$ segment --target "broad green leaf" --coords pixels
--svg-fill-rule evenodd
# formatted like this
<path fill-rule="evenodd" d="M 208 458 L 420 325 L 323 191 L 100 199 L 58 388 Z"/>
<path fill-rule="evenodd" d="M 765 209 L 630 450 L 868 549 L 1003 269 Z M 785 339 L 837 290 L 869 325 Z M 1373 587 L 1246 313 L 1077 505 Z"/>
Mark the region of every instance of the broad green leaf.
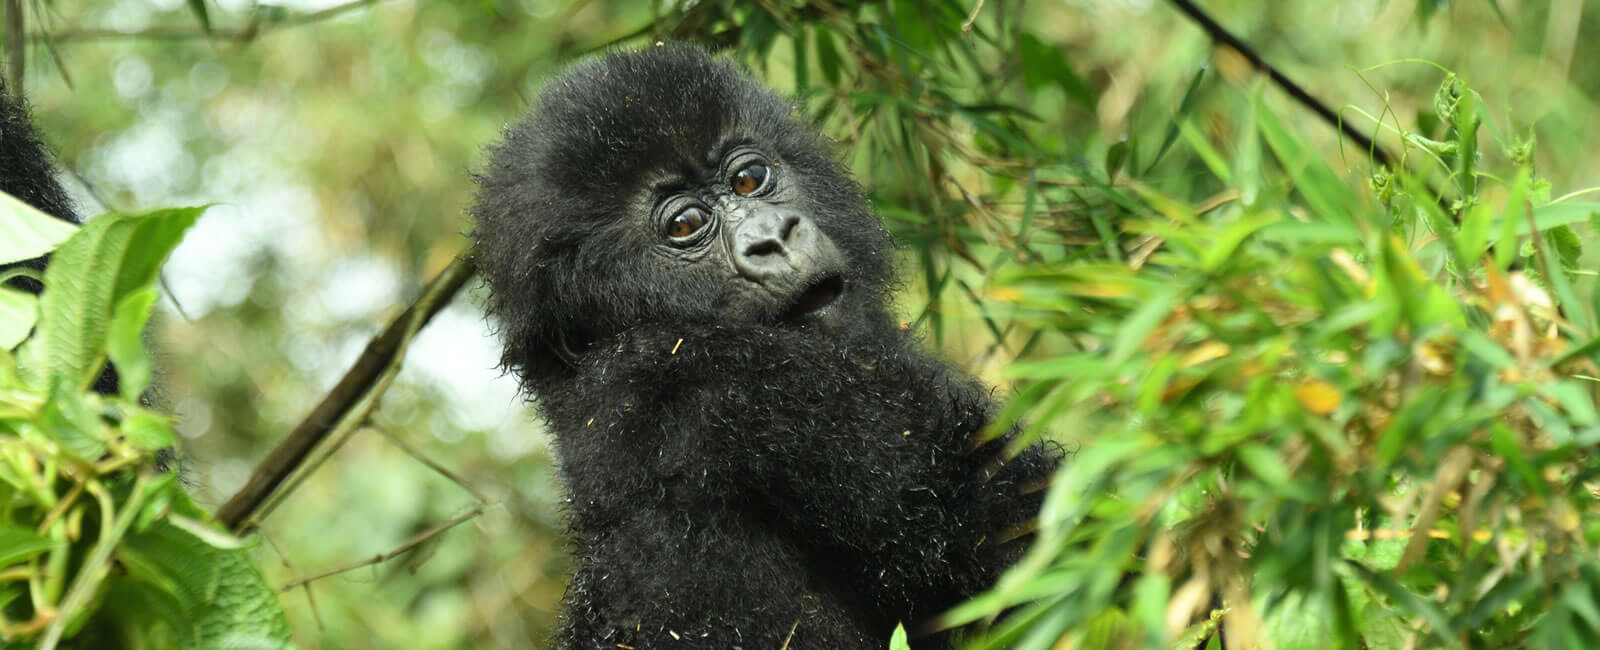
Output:
<path fill-rule="evenodd" d="M 167 521 L 158 521 L 146 531 L 128 537 L 119 551 L 119 557 L 129 569 L 127 575 L 112 580 L 141 582 L 154 586 L 171 595 L 178 627 L 174 632 L 178 648 L 291 648 L 289 628 L 275 590 L 268 585 L 245 549 L 221 549 Z"/>
<path fill-rule="evenodd" d="M 1348 221 L 1362 212 L 1355 210 L 1352 193 L 1346 184 L 1332 170 L 1320 154 L 1310 149 L 1299 135 L 1289 130 L 1266 105 L 1263 100 L 1254 103 L 1256 117 L 1260 132 L 1284 168 L 1294 180 L 1296 189 L 1305 199 L 1313 214 L 1319 218 L 1337 223 Z"/>
<path fill-rule="evenodd" d="M 902 623 L 897 625 L 891 636 L 889 646 L 889 650 L 910 650 L 907 634 Z"/>
<path fill-rule="evenodd" d="M 0 265 L 39 257 L 53 250 L 72 235 L 78 228 L 72 223 L 53 217 L 6 193 L 0 191 Z"/>
<path fill-rule="evenodd" d="M 170 418 L 145 410 L 140 409 L 129 414 L 123 421 L 121 430 L 128 442 L 137 448 L 148 451 L 155 451 L 172 447 L 177 443 Z"/>
<path fill-rule="evenodd" d="M 1432 602 L 1407 589 L 1388 575 L 1374 572 L 1359 563 L 1347 561 L 1344 566 L 1351 570 L 1356 576 L 1375 590 L 1389 598 L 1399 608 L 1425 621 L 1433 633 L 1430 637 L 1446 647 L 1459 648 L 1461 644 L 1447 618 Z"/>
<path fill-rule="evenodd" d="M 37 534 L 30 529 L 7 525 L 0 525 L 0 568 L 8 567 L 32 557 L 50 549 L 54 543 L 51 539 Z"/>
<path fill-rule="evenodd" d="M 0 285 L 0 349 L 12 350 L 25 339 L 32 330 L 36 320 L 38 303 L 37 297 L 26 292 Z"/>
<path fill-rule="evenodd" d="M 1020 35 L 1019 52 L 1022 62 L 1021 69 L 1025 87 L 1032 91 L 1046 84 L 1058 85 L 1070 100 L 1091 111 L 1096 110 L 1097 100 L 1094 92 L 1073 67 L 1062 49 L 1044 42 L 1032 33 L 1024 32 Z"/>
<path fill-rule="evenodd" d="M 107 449 L 105 434 L 106 426 L 97 407 L 98 399 L 66 384 L 64 380 L 56 380 L 52 385 L 49 398 L 39 413 L 35 424 L 45 439 L 57 442 L 76 460 L 82 462 L 94 462 L 104 455 Z"/>
<path fill-rule="evenodd" d="M 144 328 L 158 295 L 156 289 L 147 286 L 136 290 L 121 299 L 117 304 L 108 330 L 107 347 L 108 356 L 119 372 L 119 389 L 124 397 L 135 402 L 149 385 L 153 374 L 152 362 L 142 340 Z"/>
<path fill-rule="evenodd" d="M 46 272 L 37 333 L 25 343 L 24 373 L 36 385 L 48 385 L 53 377 L 66 378 L 73 386 L 86 387 L 96 378 L 105 358 L 106 334 L 116 305 L 128 294 L 153 283 L 162 263 L 205 207 L 160 210 L 140 215 L 106 214 L 89 222 L 57 250 Z"/>
<path fill-rule="evenodd" d="M 1540 206 L 1533 208 L 1533 218 L 1530 224 L 1525 212 L 1518 210 L 1508 210 L 1507 214 L 1512 215 L 1514 232 L 1518 236 L 1527 236 L 1535 230 L 1542 232 L 1556 227 L 1587 223 L 1594 214 L 1600 211 L 1600 202 L 1568 201 Z"/>
<path fill-rule="evenodd" d="M 1244 444 L 1236 452 L 1239 459 L 1251 473 L 1269 485 L 1281 489 L 1292 480 L 1287 466 L 1279 456 L 1267 447 L 1257 444 Z"/>

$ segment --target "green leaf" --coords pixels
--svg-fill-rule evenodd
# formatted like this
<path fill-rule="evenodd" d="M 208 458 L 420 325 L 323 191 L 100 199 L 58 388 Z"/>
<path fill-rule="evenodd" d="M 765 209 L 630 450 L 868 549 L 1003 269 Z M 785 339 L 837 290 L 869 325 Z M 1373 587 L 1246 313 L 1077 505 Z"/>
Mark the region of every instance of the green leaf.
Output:
<path fill-rule="evenodd" d="M 1135 585 L 1132 611 L 1145 635 L 1150 638 L 1159 638 L 1165 634 L 1165 612 L 1172 595 L 1172 582 L 1167 576 L 1158 573 L 1141 575 Z"/>
<path fill-rule="evenodd" d="M 1148 336 L 1171 312 L 1181 297 L 1190 291 L 1189 287 L 1182 283 L 1174 283 L 1152 295 L 1124 320 L 1114 340 L 1109 359 L 1112 364 L 1120 364 L 1131 358 Z"/>
<path fill-rule="evenodd" d="M 209 35 L 212 34 L 212 26 L 205 0 L 186 0 L 191 11 L 201 25 L 204 32 Z"/>
<path fill-rule="evenodd" d="M 50 549 L 54 542 L 49 538 L 36 534 L 30 529 L 6 525 L 0 525 L 0 568 L 9 567 Z"/>
<path fill-rule="evenodd" d="M 0 264 L 32 259 L 48 253 L 65 241 L 78 229 L 74 224 L 51 216 L 8 194 L 0 191 Z"/>
<path fill-rule="evenodd" d="M 1499 421 L 1491 424 L 1491 447 L 1494 451 L 1528 487 L 1541 496 L 1547 493 L 1545 482 L 1541 479 L 1539 473 L 1529 461 L 1509 427 Z"/>
<path fill-rule="evenodd" d="M 128 569 L 127 575 L 115 577 L 115 581 L 130 581 L 135 589 L 155 588 L 170 595 L 174 615 L 166 618 L 167 623 L 174 626 L 175 647 L 191 648 L 290 648 L 290 630 L 275 590 L 268 585 L 245 549 L 221 549 L 165 520 L 156 522 L 146 532 L 128 536 L 119 552 L 118 558 Z"/>
<path fill-rule="evenodd" d="M 1581 384 L 1571 381 L 1557 381 L 1538 385 L 1538 391 L 1554 399 L 1568 415 L 1572 424 L 1579 426 L 1590 426 L 1600 422 L 1592 395 L 1592 384 Z"/>
<path fill-rule="evenodd" d="M 107 347 L 108 355 L 117 368 L 119 375 L 119 386 L 122 396 L 135 402 L 149 385 L 153 374 L 152 362 L 142 340 L 143 330 L 159 293 L 152 287 L 144 287 L 129 294 L 118 302 L 108 329 Z"/>
<path fill-rule="evenodd" d="M 91 221 L 59 248 L 46 272 L 37 333 L 24 344 L 23 371 L 34 385 L 47 385 L 56 377 L 66 378 L 73 386 L 88 387 L 98 374 L 104 360 L 107 330 L 115 307 L 124 297 L 155 282 L 160 265 L 205 208 L 199 207 L 161 210 L 139 215 L 107 214 Z"/>
<path fill-rule="evenodd" d="M 815 33 L 815 43 L 814 48 L 817 56 L 819 71 L 828 85 L 838 88 L 843 64 L 842 59 L 834 43 L 831 30 L 827 29 L 817 29 Z"/>
<path fill-rule="evenodd" d="M 1462 646 L 1449 621 L 1439 609 L 1428 600 L 1421 597 L 1406 588 L 1387 575 L 1374 572 L 1357 562 L 1345 561 L 1344 566 L 1352 570 L 1355 575 L 1370 586 L 1390 599 L 1394 605 L 1425 621 L 1432 630 L 1432 638 L 1437 640 L 1442 646 L 1457 648 Z"/>
<path fill-rule="evenodd" d="M 170 418 L 143 409 L 133 411 L 124 418 L 121 430 L 127 441 L 136 448 L 147 451 L 155 451 L 171 447 L 176 444 L 176 438 Z"/>
<path fill-rule="evenodd" d="M 897 625 L 891 636 L 889 650 L 910 650 L 907 634 L 902 623 Z"/>
<path fill-rule="evenodd" d="M 1104 161 L 1105 171 L 1107 179 L 1115 179 L 1121 171 L 1127 158 L 1129 144 L 1127 140 L 1123 139 L 1111 145 L 1107 150 Z"/>
<path fill-rule="evenodd" d="M 1311 149 L 1299 135 L 1289 130 L 1266 105 L 1264 101 L 1259 100 L 1254 103 L 1259 130 L 1282 165 L 1294 180 L 1296 189 L 1305 199 L 1313 215 L 1321 219 L 1337 223 L 1348 221 L 1357 215 L 1366 213 L 1355 208 L 1352 191 L 1328 165 L 1321 154 Z"/>
<path fill-rule="evenodd" d="M 1239 459 L 1251 473 L 1265 482 L 1270 486 L 1281 488 L 1290 482 L 1291 476 L 1287 466 L 1279 456 L 1267 447 L 1257 444 L 1244 444 L 1236 452 Z"/>
<path fill-rule="evenodd" d="M 1059 85 L 1068 98 L 1090 111 L 1094 111 L 1098 103 L 1094 92 L 1073 67 L 1062 49 L 1045 43 L 1032 33 L 1024 31 L 1020 34 L 1019 45 L 1024 86 L 1031 91 L 1047 84 Z"/>
<path fill-rule="evenodd" d="M 1477 629 L 1492 616 L 1503 613 L 1510 604 L 1521 599 L 1540 584 L 1533 574 L 1524 573 L 1520 575 L 1508 576 L 1476 600 L 1472 607 L 1459 618 L 1460 626 L 1465 629 Z"/>
<path fill-rule="evenodd" d="M 1236 250 L 1255 232 L 1280 220 L 1278 215 L 1269 213 L 1254 217 L 1240 220 L 1213 231 L 1214 236 L 1210 244 L 1205 250 L 1201 265 L 1204 270 L 1213 272 L 1219 270 L 1233 257 Z"/>
<path fill-rule="evenodd" d="M 1566 226 L 1588 222 L 1595 213 L 1600 212 L 1600 202 L 1567 201 L 1567 202 L 1549 204 L 1533 208 L 1533 217 L 1531 226 L 1522 209 L 1511 210 L 1509 204 L 1507 213 L 1513 219 L 1514 231 L 1519 237 L 1531 234 L 1535 229 L 1541 232 L 1561 226 Z"/>
<path fill-rule="evenodd" d="M 37 317 L 38 302 L 37 297 L 29 293 L 0 285 L 0 349 L 10 350 L 25 340 L 33 328 Z"/>
<path fill-rule="evenodd" d="M 37 416 L 36 425 L 45 438 L 59 443 L 75 459 L 81 462 L 94 462 L 106 453 L 105 426 L 100 416 L 96 398 L 66 385 L 62 379 L 52 383 L 49 398 Z"/>
<path fill-rule="evenodd" d="M 1201 66 L 1192 77 L 1173 119 L 1169 124 L 1160 146 L 1150 162 L 1144 170 L 1144 174 L 1148 174 L 1157 164 L 1178 137 L 1181 125 L 1186 123 L 1192 108 L 1193 101 L 1207 70 L 1206 66 Z"/>

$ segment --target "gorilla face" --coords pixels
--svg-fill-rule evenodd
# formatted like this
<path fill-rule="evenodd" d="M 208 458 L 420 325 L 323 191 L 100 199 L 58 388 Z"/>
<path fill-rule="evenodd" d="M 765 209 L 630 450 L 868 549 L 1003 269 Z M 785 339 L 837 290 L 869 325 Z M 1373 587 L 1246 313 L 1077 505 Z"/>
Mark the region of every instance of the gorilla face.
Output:
<path fill-rule="evenodd" d="M 803 201 L 802 191 L 781 164 L 751 144 L 739 144 L 709 159 L 719 161 L 701 171 L 707 182 L 668 173 L 644 193 L 652 204 L 645 225 L 653 227 L 660 238 L 654 249 L 666 258 L 663 274 L 687 279 L 686 293 L 696 286 L 716 287 L 718 294 L 708 305 L 710 317 L 720 322 L 752 322 L 820 327 L 835 333 L 845 324 L 843 297 L 849 287 L 845 256 L 812 216 L 813 208 Z"/>
<path fill-rule="evenodd" d="M 505 326 L 506 364 L 530 379 L 616 334 L 646 322 L 794 327 L 850 340 L 858 332 L 888 327 L 889 239 L 856 185 L 815 130 L 795 119 L 792 105 L 759 85 L 730 62 L 715 60 L 692 46 L 664 46 L 580 63 L 546 89 L 528 120 L 509 130 L 503 143 L 492 151 L 475 211 L 480 265 L 492 286 L 491 310 Z"/>

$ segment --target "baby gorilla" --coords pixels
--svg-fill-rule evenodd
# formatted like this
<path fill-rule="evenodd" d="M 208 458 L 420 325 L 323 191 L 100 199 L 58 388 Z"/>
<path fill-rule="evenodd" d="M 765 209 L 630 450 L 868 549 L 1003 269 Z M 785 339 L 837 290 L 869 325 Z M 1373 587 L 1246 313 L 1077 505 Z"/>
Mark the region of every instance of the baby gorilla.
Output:
<path fill-rule="evenodd" d="M 1000 464 L 1001 440 L 973 449 L 996 410 L 987 389 L 930 356 L 890 317 L 891 239 L 822 136 L 795 117 L 793 107 L 736 66 L 690 46 L 674 45 L 606 55 L 579 63 L 547 87 L 530 117 L 507 132 L 481 175 L 474 238 L 505 343 L 504 364 L 518 374 L 555 433 L 577 562 L 557 643 L 561 648 L 884 648 L 895 624 L 923 621 L 989 586 L 1023 549 L 1003 541 L 1038 512 L 1041 486 L 1060 459 L 1058 446 L 1037 445 Z"/>

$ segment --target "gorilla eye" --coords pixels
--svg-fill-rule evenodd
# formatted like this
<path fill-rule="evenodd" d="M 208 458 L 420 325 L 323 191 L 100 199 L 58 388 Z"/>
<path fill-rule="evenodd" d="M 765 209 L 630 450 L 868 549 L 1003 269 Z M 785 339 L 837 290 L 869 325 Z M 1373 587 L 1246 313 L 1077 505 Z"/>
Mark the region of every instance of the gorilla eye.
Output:
<path fill-rule="evenodd" d="M 733 191 L 740 196 L 748 196 L 761 189 L 765 184 L 769 174 L 769 170 L 765 163 L 755 162 L 740 169 L 734 176 L 731 182 Z"/>
<path fill-rule="evenodd" d="M 700 231 L 709 221 L 707 214 L 703 209 L 696 207 L 690 207 L 680 212 L 671 219 L 667 228 L 667 235 L 673 239 L 685 239 Z"/>

